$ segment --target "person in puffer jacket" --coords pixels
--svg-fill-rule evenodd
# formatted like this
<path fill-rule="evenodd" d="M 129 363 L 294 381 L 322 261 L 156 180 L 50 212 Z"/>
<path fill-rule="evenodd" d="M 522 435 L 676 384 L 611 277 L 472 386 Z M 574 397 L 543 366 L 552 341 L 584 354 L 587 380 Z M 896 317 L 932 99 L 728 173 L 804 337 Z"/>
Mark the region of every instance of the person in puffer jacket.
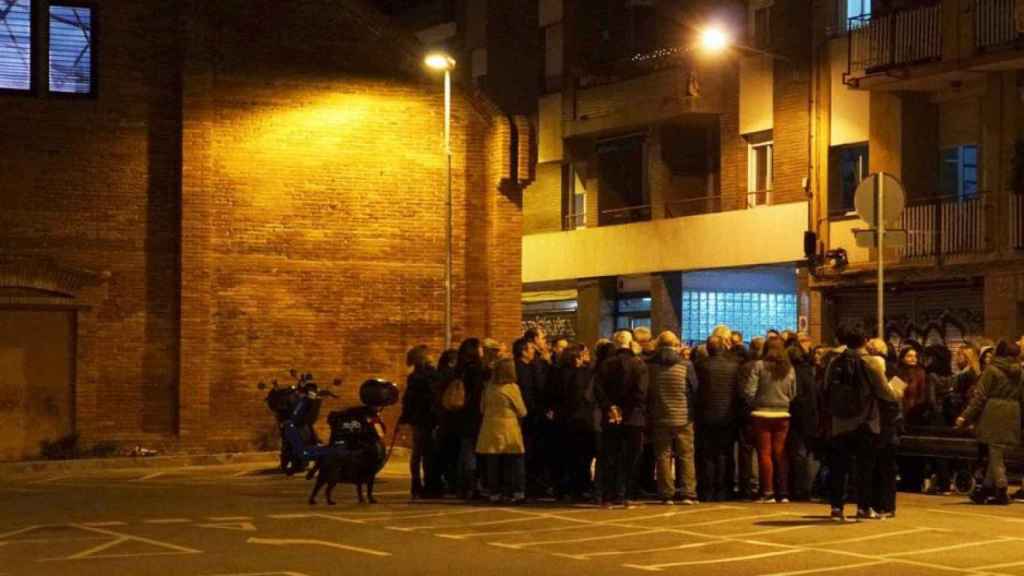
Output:
<path fill-rule="evenodd" d="M 697 500 L 694 439 L 694 400 L 697 390 L 697 380 L 693 364 L 681 356 L 681 341 L 672 331 L 665 331 L 658 337 L 655 351 L 647 361 L 649 378 L 648 400 L 649 420 L 653 428 L 654 444 L 657 466 L 657 479 L 659 498 L 665 504 L 671 503 L 675 490 L 673 474 L 673 452 L 679 456 L 682 464 L 674 473 L 682 476 L 682 504 L 692 504 Z"/>
<path fill-rule="evenodd" d="M 970 496 L 975 503 L 1009 504 L 1008 485 L 1004 456 L 1007 448 L 1021 444 L 1021 402 L 1024 397 L 1021 379 L 1021 367 L 1019 363 L 1020 349 L 1016 344 L 1004 341 L 997 345 L 994 359 L 984 370 L 967 407 L 956 421 L 958 429 L 974 423 L 977 440 L 989 445 L 988 466 L 982 487 Z"/>

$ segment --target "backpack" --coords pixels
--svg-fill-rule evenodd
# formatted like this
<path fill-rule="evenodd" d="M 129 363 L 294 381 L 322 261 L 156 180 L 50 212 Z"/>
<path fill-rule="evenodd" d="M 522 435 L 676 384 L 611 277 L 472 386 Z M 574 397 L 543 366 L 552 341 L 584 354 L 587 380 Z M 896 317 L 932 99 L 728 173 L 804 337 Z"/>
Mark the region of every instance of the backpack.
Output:
<path fill-rule="evenodd" d="M 829 410 L 833 416 L 842 419 L 854 418 L 863 414 L 867 411 L 870 398 L 870 392 L 868 368 L 865 362 L 859 357 L 849 353 L 844 353 L 833 360 L 829 370 L 827 386 L 827 397 Z"/>
<path fill-rule="evenodd" d="M 453 412 L 461 410 L 465 407 L 466 401 L 465 387 L 461 378 L 456 378 L 447 384 L 441 398 L 441 406 L 446 411 Z"/>

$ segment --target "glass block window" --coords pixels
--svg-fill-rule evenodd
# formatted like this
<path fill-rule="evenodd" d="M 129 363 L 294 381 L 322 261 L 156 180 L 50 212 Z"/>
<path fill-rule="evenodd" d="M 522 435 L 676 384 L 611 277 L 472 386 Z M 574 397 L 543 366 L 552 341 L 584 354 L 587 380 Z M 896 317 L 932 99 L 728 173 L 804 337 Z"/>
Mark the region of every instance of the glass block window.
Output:
<path fill-rule="evenodd" d="M 0 89 L 9 90 L 31 90 L 32 55 L 31 46 L 31 0 L 0 0 Z"/>
<path fill-rule="evenodd" d="M 90 94 L 93 90 L 93 44 L 92 9 L 87 7 L 51 5 L 49 12 L 49 88 L 51 92 L 79 94 Z"/>
<path fill-rule="evenodd" d="M 722 292 L 685 290 L 683 294 L 683 340 L 695 343 L 704 342 L 716 325 L 724 324 L 733 329 L 742 331 L 747 338 L 765 334 L 769 329 L 786 330 L 796 330 L 798 315 L 797 295 L 793 293 Z"/>

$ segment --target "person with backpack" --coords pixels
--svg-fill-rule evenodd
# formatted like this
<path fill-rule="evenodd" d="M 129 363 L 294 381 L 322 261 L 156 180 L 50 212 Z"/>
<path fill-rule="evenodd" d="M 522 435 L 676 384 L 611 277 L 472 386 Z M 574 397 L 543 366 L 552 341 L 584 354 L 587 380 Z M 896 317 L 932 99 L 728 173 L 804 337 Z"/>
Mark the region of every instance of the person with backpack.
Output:
<path fill-rule="evenodd" d="M 988 445 L 988 463 L 983 485 L 971 495 L 971 500 L 977 503 L 987 503 L 1003 505 L 1009 504 L 1008 481 L 1004 457 L 1006 450 L 1021 443 L 1021 402 L 1024 398 L 1021 377 L 1022 371 L 1019 363 L 1020 349 L 1016 344 L 1004 341 L 997 345 L 994 358 L 982 374 L 969 404 L 955 423 L 958 429 L 974 423 L 977 440 Z"/>
<path fill-rule="evenodd" d="M 881 427 L 879 400 L 896 401 L 895 396 L 883 377 L 866 362 L 866 339 L 861 328 L 855 325 L 844 325 L 839 328 L 839 341 L 845 348 L 827 366 L 825 379 L 830 445 L 830 516 L 833 521 L 843 522 L 848 480 L 852 471 L 856 469 L 857 519 L 880 519 L 879 515 L 872 507 L 872 489 L 874 468 Z"/>

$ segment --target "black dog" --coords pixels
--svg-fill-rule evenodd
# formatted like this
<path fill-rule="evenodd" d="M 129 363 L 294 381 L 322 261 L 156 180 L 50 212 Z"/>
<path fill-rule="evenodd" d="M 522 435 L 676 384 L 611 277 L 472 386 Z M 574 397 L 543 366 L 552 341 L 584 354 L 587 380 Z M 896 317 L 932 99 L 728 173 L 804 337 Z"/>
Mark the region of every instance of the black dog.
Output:
<path fill-rule="evenodd" d="M 376 475 L 384 465 L 386 452 L 380 433 L 377 428 L 379 422 L 375 411 L 364 407 L 348 409 L 340 413 L 332 413 L 331 418 L 332 436 L 331 449 L 318 459 L 313 469 L 307 474 L 307 479 L 316 476 L 316 482 L 309 498 L 309 505 L 315 505 L 318 492 L 326 485 L 325 497 L 328 505 L 335 505 L 332 495 L 335 486 L 339 483 L 356 484 L 358 502 L 376 503 L 373 492 Z M 364 499 L 363 488 L 364 483 L 367 488 L 367 497 Z"/>

